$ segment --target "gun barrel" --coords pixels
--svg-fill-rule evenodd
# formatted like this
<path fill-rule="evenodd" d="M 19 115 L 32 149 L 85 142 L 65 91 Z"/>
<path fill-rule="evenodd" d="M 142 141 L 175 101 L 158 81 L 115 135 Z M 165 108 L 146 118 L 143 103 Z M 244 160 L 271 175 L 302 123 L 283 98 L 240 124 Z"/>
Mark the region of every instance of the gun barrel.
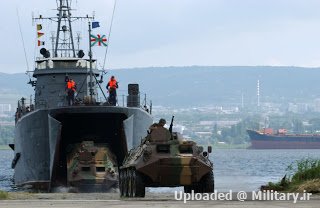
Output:
<path fill-rule="evenodd" d="M 174 120 L 174 116 L 172 116 L 170 127 L 169 129 L 170 133 L 172 133 L 173 123 Z"/>

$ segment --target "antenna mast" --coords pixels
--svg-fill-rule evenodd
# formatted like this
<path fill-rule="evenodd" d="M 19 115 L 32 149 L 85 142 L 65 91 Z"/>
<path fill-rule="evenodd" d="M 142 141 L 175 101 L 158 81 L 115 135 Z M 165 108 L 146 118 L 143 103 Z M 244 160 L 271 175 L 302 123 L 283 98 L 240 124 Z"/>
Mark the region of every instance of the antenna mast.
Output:
<path fill-rule="evenodd" d="M 71 5 L 70 0 L 59 0 L 59 4 L 57 4 L 57 10 L 58 12 L 57 17 L 42 17 L 42 15 L 41 15 L 37 18 L 33 18 L 34 21 L 41 20 L 45 20 L 45 19 L 57 22 L 57 29 L 56 34 L 53 51 L 54 57 L 58 57 L 58 52 L 61 52 L 61 57 L 76 57 L 76 52 L 73 35 L 72 26 L 72 22 L 76 20 L 83 19 L 93 20 L 95 18 L 93 17 L 89 17 L 88 15 L 85 17 L 72 17 L 71 12 Z"/>

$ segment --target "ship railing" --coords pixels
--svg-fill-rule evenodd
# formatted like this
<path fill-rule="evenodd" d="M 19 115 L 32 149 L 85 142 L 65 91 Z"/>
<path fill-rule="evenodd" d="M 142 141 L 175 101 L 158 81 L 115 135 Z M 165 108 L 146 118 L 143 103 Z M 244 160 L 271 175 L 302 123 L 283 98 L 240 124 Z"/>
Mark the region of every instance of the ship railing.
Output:
<path fill-rule="evenodd" d="M 74 61 L 65 61 L 65 60 L 61 58 L 61 60 L 59 59 L 56 60 L 52 59 L 40 59 L 40 57 L 36 63 L 35 69 L 36 68 L 37 70 L 50 69 L 88 69 L 90 68 L 90 64 L 89 60 L 83 59 L 79 59 L 75 58 Z M 92 68 L 95 69 L 97 68 L 96 62 L 92 62 Z M 68 60 L 73 60 L 69 58 Z"/>
<path fill-rule="evenodd" d="M 116 106 L 123 107 L 139 107 L 151 114 L 152 112 L 152 102 L 147 100 L 147 94 L 142 92 L 140 92 L 136 95 L 131 95 L 125 94 L 125 90 L 118 90 L 117 93 L 117 101 Z M 107 102 L 104 97 L 99 97 L 97 101 L 101 103 Z M 108 100 L 108 94 L 106 94 L 107 98 Z"/>
<path fill-rule="evenodd" d="M 33 103 L 32 102 L 32 98 L 30 98 L 30 101 L 27 101 L 27 99 L 23 97 L 19 100 L 18 99 L 18 104 L 15 115 L 15 122 L 24 115 L 30 112 L 34 111 L 35 108 Z"/>

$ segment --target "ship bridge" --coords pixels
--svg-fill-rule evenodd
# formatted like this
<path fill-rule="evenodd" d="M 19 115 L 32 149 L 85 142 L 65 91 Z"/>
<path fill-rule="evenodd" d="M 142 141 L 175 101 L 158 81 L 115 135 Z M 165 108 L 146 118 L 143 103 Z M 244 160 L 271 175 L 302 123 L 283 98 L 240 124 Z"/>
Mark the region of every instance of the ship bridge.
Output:
<path fill-rule="evenodd" d="M 66 79 L 70 78 L 74 80 L 76 84 L 77 88 L 77 98 L 83 99 L 86 96 L 90 96 L 90 89 L 96 97 L 97 93 L 97 82 L 93 78 L 90 83 L 90 59 L 74 58 L 41 58 L 36 61 L 36 68 L 32 76 L 36 78 L 35 89 L 35 108 L 37 109 L 61 107 L 67 105 L 66 94 Z M 96 67 L 96 62 L 94 59 L 92 62 L 92 76 L 98 77 L 100 74 Z M 89 87 L 93 85 L 93 88 Z"/>

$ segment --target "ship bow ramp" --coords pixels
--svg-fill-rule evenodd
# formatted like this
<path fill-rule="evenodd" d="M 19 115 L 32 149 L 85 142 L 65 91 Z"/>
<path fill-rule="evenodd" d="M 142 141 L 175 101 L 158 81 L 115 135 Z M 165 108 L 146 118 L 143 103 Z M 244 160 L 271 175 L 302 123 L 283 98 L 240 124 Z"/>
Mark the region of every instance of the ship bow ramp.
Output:
<path fill-rule="evenodd" d="M 115 168 L 121 165 L 128 150 L 140 144 L 142 138 L 146 137 L 148 128 L 152 122 L 152 118 L 148 113 L 139 108 L 130 108 L 99 106 L 79 106 L 75 107 L 70 107 L 45 110 L 37 110 L 24 117 L 17 122 L 16 131 L 16 138 L 15 149 L 15 155 L 19 154 L 19 159 L 13 165 L 15 169 L 15 180 L 16 186 L 30 184 L 35 188 L 50 190 L 52 186 L 70 186 L 68 178 L 67 158 L 69 153 L 74 152 L 75 147 L 83 142 L 90 141 L 97 145 L 105 144 L 115 157 Z"/>

